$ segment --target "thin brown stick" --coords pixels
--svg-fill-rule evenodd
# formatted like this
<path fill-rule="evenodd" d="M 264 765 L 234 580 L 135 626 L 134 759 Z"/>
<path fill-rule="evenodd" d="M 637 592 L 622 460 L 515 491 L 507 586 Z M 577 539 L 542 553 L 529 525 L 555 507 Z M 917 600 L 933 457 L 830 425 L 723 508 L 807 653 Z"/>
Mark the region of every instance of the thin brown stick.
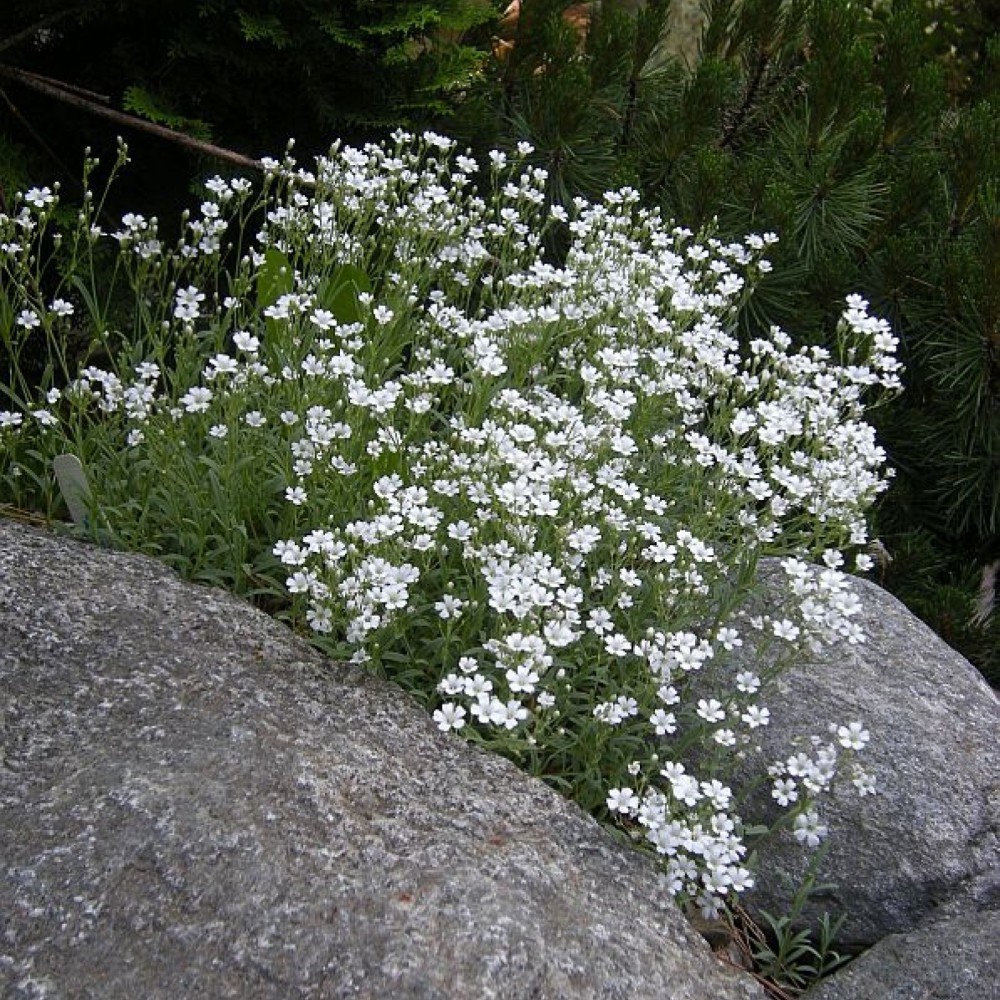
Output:
<path fill-rule="evenodd" d="M 107 119 L 125 127 L 147 132 L 201 154 L 259 172 L 264 168 L 261 162 L 233 151 L 107 107 L 79 95 L 61 84 L 42 79 L 27 71 L 10 66 L 0 64 L 0 77 L 4 77 L 68 105 Z"/>
<path fill-rule="evenodd" d="M 93 101 L 108 105 L 110 104 L 110 97 L 87 89 L 75 84 L 59 80 L 33 72 L 21 70 L 36 80 L 53 86 L 65 91 Z"/>

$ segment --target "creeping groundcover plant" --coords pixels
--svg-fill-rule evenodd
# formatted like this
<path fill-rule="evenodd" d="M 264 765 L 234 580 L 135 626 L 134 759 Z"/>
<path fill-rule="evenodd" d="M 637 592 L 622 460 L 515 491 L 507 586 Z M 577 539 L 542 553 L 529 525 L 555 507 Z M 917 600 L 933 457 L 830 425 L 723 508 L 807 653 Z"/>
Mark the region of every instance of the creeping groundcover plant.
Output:
<path fill-rule="evenodd" d="M 108 541 L 171 559 L 194 578 L 222 582 L 271 603 L 338 657 L 369 663 L 423 698 L 438 725 L 505 753 L 661 857 L 672 893 L 711 916 L 751 884 L 749 788 L 729 782 L 769 721 L 767 686 L 781 669 L 818 643 L 864 641 L 844 560 L 867 570 L 865 511 L 885 485 L 884 456 L 862 414 L 878 395 L 899 386 L 894 338 L 860 298 L 848 299 L 835 348 L 799 348 L 777 327 L 754 340 L 737 335 L 736 314 L 766 263 L 770 234 L 729 243 L 673 227 L 626 189 L 564 209 L 546 204 L 544 171 L 528 166 L 530 146 L 480 165 L 443 137 L 398 133 L 385 146 L 334 147 L 309 170 L 286 157 L 268 162 L 261 192 L 244 180 L 211 179 L 199 214 L 184 217 L 181 239 L 167 247 L 155 220 L 132 214 L 102 231 L 100 200 L 88 195 L 76 223 L 56 233 L 57 191 L 32 188 L 0 222 L 0 329 L 13 371 L 9 395 L 0 417 L 0 474 L 14 505 L 55 508 L 50 461 L 63 452 L 79 457 L 90 481 L 89 526 Z M 860 719 L 831 719 L 830 726 L 758 776 L 782 811 L 777 831 L 812 849 L 823 841 L 822 798 L 838 781 L 868 795 L 875 783 L 855 760 L 870 736 Z M 787 601 L 775 616 L 748 611 L 758 560 L 777 556 L 787 579 Z M 66 346 L 81 327 L 94 332 L 89 355 L 75 365 Z M 39 386 L 24 375 L 28 356 L 48 358 Z"/>

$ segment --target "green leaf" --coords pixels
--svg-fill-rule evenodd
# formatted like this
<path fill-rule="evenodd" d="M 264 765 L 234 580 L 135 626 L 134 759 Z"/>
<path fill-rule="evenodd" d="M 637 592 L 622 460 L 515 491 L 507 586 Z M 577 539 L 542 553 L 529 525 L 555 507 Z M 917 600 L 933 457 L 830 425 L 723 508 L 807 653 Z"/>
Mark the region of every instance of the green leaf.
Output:
<path fill-rule="evenodd" d="M 380 653 L 380 658 L 383 662 L 390 663 L 410 664 L 414 662 L 412 655 L 399 653 L 389 650 Z"/>
<path fill-rule="evenodd" d="M 205 121 L 178 114 L 165 107 L 152 93 L 140 86 L 131 86 L 125 89 L 123 97 L 123 106 L 125 110 L 154 123 L 187 134 L 204 141 L 208 141 L 212 138 L 210 126 Z"/>
<path fill-rule="evenodd" d="M 321 286 L 318 296 L 319 305 L 333 313 L 339 323 L 344 324 L 359 322 L 363 319 L 358 295 L 364 292 L 371 292 L 372 286 L 367 274 L 355 265 L 345 263 Z"/>
<path fill-rule="evenodd" d="M 275 248 L 268 248 L 265 253 L 265 260 L 257 275 L 257 306 L 262 309 L 274 304 L 281 296 L 292 292 L 294 285 L 294 273 L 291 263 L 287 257 Z"/>
<path fill-rule="evenodd" d="M 270 43 L 279 50 L 287 47 L 293 42 L 288 31 L 276 15 L 255 15 L 239 9 L 237 15 L 243 37 L 249 42 L 262 41 Z"/>

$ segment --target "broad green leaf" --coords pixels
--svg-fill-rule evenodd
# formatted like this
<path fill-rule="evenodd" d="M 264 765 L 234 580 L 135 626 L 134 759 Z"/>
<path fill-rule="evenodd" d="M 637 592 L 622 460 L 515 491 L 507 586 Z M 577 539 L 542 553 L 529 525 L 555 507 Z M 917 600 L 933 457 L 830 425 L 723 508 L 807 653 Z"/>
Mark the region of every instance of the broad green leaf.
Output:
<path fill-rule="evenodd" d="M 291 263 L 287 257 L 275 248 L 267 248 L 264 263 L 257 274 L 257 306 L 262 309 L 274 304 L 281 296 L 292 292 L 294 285 L 294 273 Z"/>
<path fill-rule="evenodd" d="M 367 274 L 355 265 L 345 264 L 336 270 L 321 288 L 318 297 L 320 306 L 332 312 L 337 321 L 342 324 L 359 322 L 362 317 L 358 296 L 363 292 L 371 292 L 371 283 Z"/>

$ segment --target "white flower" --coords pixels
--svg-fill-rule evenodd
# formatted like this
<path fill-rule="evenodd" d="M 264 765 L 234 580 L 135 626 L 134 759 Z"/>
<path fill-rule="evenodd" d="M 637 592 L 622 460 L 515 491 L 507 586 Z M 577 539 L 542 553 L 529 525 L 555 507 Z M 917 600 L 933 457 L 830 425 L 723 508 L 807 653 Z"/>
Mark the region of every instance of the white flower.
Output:
<path fill-rule="evenodd" d="M 333 627 L 332 611 L 327 607 L 323 606 L 307 608 L 306 617 L 307 622 L 314 631 L 322 633 L 328 633 L 332 631 Z"/>
<path fill-rule="evenodd" d="M 200 304 L 207 297 L 195 287 L 190 285 L 186 288 L 177 290 L 175 297 L 174 317 L 186 322 L 198 318 L 200 314 Z"/>
<path fill-rule="evenodd" d="M 851 722 L 848 726 L 840 726 L 837 730 L 838 742 L 845 748 L 857 751 L 861 751 L 870 740 L 870 732 L 864 727 L 862 722 Z"/>
<path fill-rule="evenodd" d="M 49 411 L 45 409 L 31 410 L 32 415 L 41 426 L 46 427 L 56 426 L 59 420 Z"/>
<path fill-rule="evenodd" d="M 777 778 L 773 785 L 771 795 L 777 801 L 780 806 L 785 807 L 798 798 L 795 781 L 790 778 L 785 779 Z"/>
<path fill-rule="evenodd" d="M 446 620 L 459 617 L 461 611 L 466 603 L 460 599 L 450 594 L 445 596 L 433 606 L 438 613 L 440 618 Z"/>
<path fill-rule="evenodd" d="M 755 705 L 750 705 L 741 715 L 741 719 L 749 728 L 753 729 L 768 725 L 770 720 L 770 716 L 769 709 Z"/>
<path fill-rule="evenodd" d="M 721 811 L 728 809 L 732 799 L 733 791 L 715 778 L 710 781 L 702 781 L 700 787 L 703 795 L 711 800 L 714 808 Z M 727 829 L 731 830 L 735 824 L 730 820 L 726 819 Z M 713 819 L 713 827 L 717 827 L 721 821 L 718 816 Z"/>
<path fill-rule="evenodd" d="M 612 630 L 613 626 L 613 621 L 609 612 L 603 608 L 593 608 L 588 616 L 587 623 L 587 627 L 599 635 Z"/>
<path fill-rule="evenodd" d="M 456 541 L 465 542 L 471 539 L 473 532 L 472 526 L 467 522 L 463 520 L 449 524 L 447 528 L 447 533 L 448 537 Z"/>
<path fill-rule="evenodd" d="M 524 721 L 528 716 L 528 711 L 518 700 L 510 700 L 504 703 L 497 700 L 494 704 L 496 708 L 491 708 L 491 722 L 500 725 L 509 730 L 516 728 L 519 722 Z"/>
<path fill-rule="evenodd" d="M 245 331 L 236 331 L 233 335 L 233 340 L 236 348 L 245 353 L 253 355 L 258 352 L 260 344 L 259 339 Z"/>
<path fill-rule="evenodd" d="M 35 208 L 41 209 L 54 203 L 55 197 L 50 187 L 45 186 L 43 187 L 34 187 L 25 192 L 24 199 Z"/>
<path fill-rule="evenodd" d="M 844 562 L 843 554 L 837 550 L 833 549 L 824 550 L 822 557 L 824 563 L 828 568 L 836 569 L 842 566 Z"/>
<path fill-rule="evenodd" d="M 811 758 L 803 752 L 800 752 L 787 758 L 786 765 L 788 773 L 797 777 L 809 777 L 815 772 L 815 764 Z"/>
<path fill-rule="evenodd" d="M 213 395 L 212 391 L 206 387 L 193 387 L 181 397 L 179 401 L 185 410 L 190 413 L 203 412 L 207 411 L 210 405 Z"/>
<path fill-rule="evenodd" d="M 448 701 L 433 713 L 433 719 L 441 731 L 446 732 L 463 728 L 465 724 L 466 712 L 465 708 Z"/>
<path fill-rule="evenodd" d="M 787 619 L 772 623 L 772 630 L 775 636 L 789 641 L 793 641 L 800 635 L 800 629 Z"/>
<path fill-rule="evenodd" d="M 701 699 L 698 701 L 697 714 L 707 722 L 712 723 L 721 721 L 726 717 L 726 713 L 721 703 L 715 699 Z"/>
<path fill-rule="evenodd" d="M 292 541 L 284 540 L 280 540 L 273 546 L 272 551 L 274 555 L 278 557 L 281 562 L 286 565 L 300 565 L 304 563 L 306 558 L 306 554 L 298 544 Z"/>
<path fill-rule="evenodd" d="M 209 366 L 206 370 L 205 378 L 215 378 L 219 375 L 228 375 L 237 372 L 239 368 L 237 361 L 229 355 L 220 353 L 212 357 L 209 361 Z"/>
<path fill-rule="evenodd" d="M 623 657 L 629 654 L 632 645 L 628 638 L 623 635 L 616 633 L 604 637 L 605 648 L 610 655 L 617 657 Z"/>
<path fill-rule="evenodd" d="M 310 318 L 312 323 L 322 331 L 328 331 L 337 325 L 337 321 L 333 313 L 324 309 L 317 309 L 312 313 Z"/>
<path fill-rule="evenodd" d="M 857 767 L 852 783 L 860 796 L 864 796 L 877 793 L 877 784 L 875 776 Z"/>
<path fill-rule="evenodd" d="M 639 798 L 631 788 L 627 787 L 610 789 L 606 800 L 607 808 L 613 813 L 630 814 L 639 808 Z"/>
<path fill-rule="evenodd" d="M 517 693 L 532 694 L 540 678 L 539 674 L 527 664 L 521 664 L 515 669 L 507 669 L 505 676 L 511 691 Z"/>
<path fill-rule="evenodd" d="M 672 734 L 677 730 L 675 713 L 668 713 L 663 708 L 658 708 L 650 715 L 650 722 L 653 726 L 657 735 Z"/>
<path fill-rule="evenodd" d="M 820 822 L 819 817 L 815 810 L 810 810 L 797 816 L 794 822 L 793 833 L 798 841 L 810 847 L 816 847 L 828 835 L 828 827 Z"/>
<path fill-rule="evenodd" d="M 671 779 L 672 791 L 677 800 L 690 807 L 695 806 L 702 797 L 698 782 L 694 777 L 684 774 Z"/>
<path fill-rule="evenodd" d="M 737 630 L 733 628 L 724 627 L 719 629 L 716 635 L 716 639 L 725 650 L 730 651 L 743 645 L 742 641 Z"/>
<path fill-rule="evenodd" d="M 466 687 L 466 679 L 454 673 L 449 673 L 446 677 L 441 680 L 437 686 L 437 690 L 441 693 L 451 696 L 457 695 L 463 693 Z"/>
<path fill-rule="evenodd" d="M 671 685 L 663 685 L 658 688 L 657 694 L 658 699 L 668 706 L 674 705 L 680 702 L 680 697 L 675 687 Z"/>
<path fill-rule="evenodd" d="M 857 570 L 862 573 L 871 571 L 874 566 L 874 561 L 872 557 L 865 553 L 859 553 L 855 558 L 855 565 Z"/>
<path fill-rule="evenodd" d="M 40 326 L 41 320 L 35 311 L 30 309 L 24 309 L 17 315 L 17 324 L 26 329 L 34 329 Z"/>
<path fill-rule="evenodd" d="M 477 700 L 484 698 L 488 700 L 493 690 L 493 683 L 481 674 L 477 673 L 472 677 L 465 676 L 462 680 L 462 688 L 467 697 Z"/>
<path fill-rule="evenodd" d="M 286 587 L 290 593 L 305 593 L 309 591 L 313 578 L 309 573 L 303 571 L 299 571 L 286 578 Z"/>

